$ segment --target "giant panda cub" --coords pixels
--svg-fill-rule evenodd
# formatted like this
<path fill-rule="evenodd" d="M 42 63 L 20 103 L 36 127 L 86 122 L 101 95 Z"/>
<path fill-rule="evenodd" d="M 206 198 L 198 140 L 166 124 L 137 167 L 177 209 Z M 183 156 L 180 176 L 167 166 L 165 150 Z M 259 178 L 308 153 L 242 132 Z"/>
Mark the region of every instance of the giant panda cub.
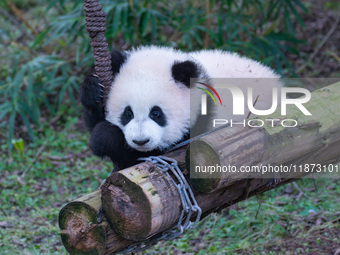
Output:
<path fill-rule="evenodd" d="M 84 107 L 84 116 L 87 127 L 91 133 L 90 146 L 93 153 L 100 157 L 109 157 L 115 166 L 120 169 L 128 167 L 136 163 L 137 159 L 141 157 L 160 154 L 170 147 L 190 137 L 190 129 L 202 115 L 200 115 L 201 103 L 199 99 L 190 105 L 190 94 L 200 97 L 202 90 L 196 89 L 197 84 L 190 84 L 190 78 L 199 78 L 207 81 L 211 78 L 280 78 L 271 69 L 255 61 L 233 53 L 216 50 L 206 50 L 189 53 L 185 53 L 171 48 L 152 46 L 145 46 L 126 52 L 112 51 L 112 67 L 114 75 L 114 81 L 104 101 L 99 79 L 94 74 L 86 77 L 81 90 L 81 102 Z M 258 84 L 253 86 L 253 94 L 261 96 L 260 108 L 266 109 L 270 107 L 272 102 L 272 86 L 280 86 L 279 81 L 273 85 Z M 231 103 L 232 99 L 227 96 L 223 101 Z M 245 85 L 240 84 L 241 89 L 246 90 Z M 229 109 L 223 109 L 225 114 Z M 194 88 L 197 93 L 192 93 Z"/>

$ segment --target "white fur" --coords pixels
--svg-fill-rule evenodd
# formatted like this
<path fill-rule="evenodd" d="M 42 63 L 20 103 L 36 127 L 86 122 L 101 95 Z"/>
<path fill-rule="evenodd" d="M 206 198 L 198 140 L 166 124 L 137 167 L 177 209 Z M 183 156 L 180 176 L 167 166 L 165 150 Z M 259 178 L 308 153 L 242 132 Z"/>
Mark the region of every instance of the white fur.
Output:
<path fill-rule="evenodd" d="M 220 80 L 222 87 L 225 82 L 227 77 L 227 81 L 240 88 L 245 96 L 247 95 L 247 88 L 252 86 L 254 100 L 259 97 L 256 103 L 256 109 L 263 110 L 270 108 L 272 101 L 272 88 L 277 87 L 281 87 L 280 76 L 268 67 L 254 60 L 241 56 L 236 53 L 228 52 L 217 50 L 201 50 L 203 51 L 192 52 L 191 56 L 204 67 L 209 77 L 215 79 L 212 81 L 219 82 Z M 232 119 L 236 121 L 244 119 L 248 116 L 249 112 L 247 105 L 247 101 L 245 100 L 245 115 L 233 115 L 231 111 L 233 99 L 231 93 L 227 92 L 228 93 L 220 93 L 223 106 L 216 107 L 216 119 L 221 118 L 229 120 Z M 250 115 L 251 118 L 254 115 Z"/>
<path fill-rule="evenodd" d="M 151 46 L 149 47 L 142 47 L 130 52 L 128 58 L 121 68 L 119 73 L 116 77 L 109 94 L 106 106 L 107 115 L 105 119 L 121 128 L 129 145 L 134 148 L 140 151 L 149 151 L 157 148 L 164 149 L 181 140 L 190 127 L 190 109 L 195 116 L 199 114 L 200 108 L 200 103 L 190 107 L 190 90 L 185 85 L 175 82 L 171 73 L 171 68 L 175 61 L 182 61 L 191 60 L 204 67 L 206 72 L 210 78 L 221 78 L 236 77 L 241 78 L 248 77 L 279 78 L 271 70 L 255 61 L 241 57 L 235 54 L 219 51 L 205 51 L 195 52 L 187 54 L 170 48 Z M 167 119 L 167 126 L 161 127 L 148 117 L 151 108 L 157 105 L 162 109 Z M 135 116 L 127 125 L 123 126 L 120 121 L 121 114 L 127 106 L 130 106 Z M 253 93 L 256 95 L 260 92 L 263 97 L 267 98 L 266 91 L 260 84 Z M 195 97 L 194 102 L 200 102 L 201 90 L 196 89 L 191 96 Z M 131 141 L 136 140 L 145 140 L 150 139 L 148 143 L 142 146 L 138 146 Z M 231 99 L 225 98 L 226 102 Z"/>

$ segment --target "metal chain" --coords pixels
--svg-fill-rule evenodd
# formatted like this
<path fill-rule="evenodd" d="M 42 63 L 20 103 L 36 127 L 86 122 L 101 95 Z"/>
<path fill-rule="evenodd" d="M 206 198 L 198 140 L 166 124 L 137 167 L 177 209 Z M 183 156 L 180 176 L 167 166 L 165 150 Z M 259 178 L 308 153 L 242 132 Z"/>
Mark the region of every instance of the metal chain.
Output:
<path fill-rule="evenodd" d="M 158 241 L 165 240 L 171 240 L 178 237 L 187 229 L 196 227 L 202 215 L 202 211 L 198 204 L 190 187 L 184 176 L 179 168 L 176 160 L 167 157 L 161 156 L 151 156 L 147 158 L 140 158 L 139 160 L 150 162 L 154 164 L 171 178 L 177 189 L 180 195 L 181 200 L 183 208 L 178 222 L 176 226 L 171 229 L 158 234 L 147 240 L 131 245 L 126 250 L 120 251 L 114 254 L 122 253 L 135 252 L 144 250 L 149 248 L 155 245 Z M 191 216 L 195 213 L 197 213 L 195 220 L 192 223 L 190 220 Z M 170 170 L 176 180 L 169 174 Z"/>

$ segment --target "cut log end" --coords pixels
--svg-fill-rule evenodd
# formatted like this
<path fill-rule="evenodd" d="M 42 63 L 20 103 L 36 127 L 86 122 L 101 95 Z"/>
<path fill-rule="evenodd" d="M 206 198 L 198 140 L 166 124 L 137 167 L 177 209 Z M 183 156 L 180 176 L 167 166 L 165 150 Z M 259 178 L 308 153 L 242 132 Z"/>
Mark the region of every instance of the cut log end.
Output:
<path fill-rule="evenodd" d="M 189 162 L 189 170 L 190 168 L 189 175 L 191 180 L 194 188 L 202 192 L 210 192 L 216 189 L 219 183 L 219 179 L 221 178 L 221 173 L 216 172 L 209 175 L 208 176 L 206 172 L 202 172 L 206 170 L 201 168 L 202 167 L 221 165 L 218 153 L 212 146 L 211 147 L 208 143 L 198 140 L 192 142 L 189 146 L 186 154 L 187 162 Z"/>
<path fill-rule="evenodd" d="M 151 211 L 149 202 L 142 189 L 123 175 L 112 175 L 107 179 L 105 184 L 102 187 L 102 192 L 103 208 L 107 219 L 110 224 L 115 230 L 119 234 L 130 240 L 139 240 L 141 236 L 145 236 L 150 232 L 151 226 Z"/>
<path fill-rule="evenodd" d="M 170 177 L 160 170 L 153 163 L 142 163 L 134 167 L 129 168 L 111 175 L 102 186 L 102 203 L 106 218 L 113 229 L 120 235 L 129 240 L 138 241 L 146 239 L 175 225 L 180 214 L 181 202 L 177 189 Z"/>
<path fill-rule="evenodd" d="M 105 248 L 106 237 L 106 233 L 105 226 L 97 223 L 97 217 L 96 215 L 97 211 L 92 207 L 87 204 L 80 202 L 75 201 L 70 203 L 63 208 L 60 212 L 59 217 L 59 226 L 61 230 L 61 237 L 63 244 L 68 252 L 72 254 L 102 254 Z"/>

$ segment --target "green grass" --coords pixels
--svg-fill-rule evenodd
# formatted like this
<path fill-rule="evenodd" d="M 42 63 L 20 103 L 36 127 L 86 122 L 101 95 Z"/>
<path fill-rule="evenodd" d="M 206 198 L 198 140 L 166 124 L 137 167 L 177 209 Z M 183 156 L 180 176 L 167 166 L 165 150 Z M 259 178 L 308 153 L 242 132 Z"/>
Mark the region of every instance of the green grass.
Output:
<path fill-rule="evenodd" d="M 98 188 L 101 181 L 106 178 L 111 170 L 111 163 L 107 160 L 101 160 L 91 155 L 88 146 L 89 135 L 79 122 L 77 116 L 61 120 L 52 127 L 45 124 L 43 131 L 35 134 L 38 138 L 35 144 L 25 144 L 22 153 L 15 149 L 12 154 L 8 154 L 6 141 L 2 141 L 0 167 L 0 254 L 67 254 L 61 243 L 57 221 L 59 210 L 67 203 Z M 340 189 L 339 180 L 317 179 L 315 183 L 319 192 L 311 191 L 315 188 L 312 180 L 306 179 L 298 182 L 299 188 L 306 192 L 303 197 L 296 188 L 284 186 L 235 205 L 219 214 L 213 214 L 202 221 L 196 229 L 190 229 L 180 238 L 173 241 L 162 242 L 143 253 L 150 254 L 175 254 L 192 251 L 196 254 L 271 254 L 283 254 L 298 248 L 306 252 L 308 249 L 315 254 L 328 254 L 323 252 L 330 248 L 332 244 L 340 243 Z M 42 147 L 42 152 L 34 163 L 34 158 Z M 314 245 L 310 245 L 311 237 Z M 297 244 L 293 243 L 298 240 Z"/>
<path fill-rule="evenodd" d="M 0 227 L 0 254 L 17 254 L 19 250 L 25 254 L 58 254 L 65 253 L 59 237 L 57 221 L 58 214 L 63 205 L 72 200 L 96 189 L 102 179 L 106 178 L 111 170 L 111 163 L 99 159 L 92 156 L 88 148 L 88 135 L 85 130 L 79 131 L 76 125 L 78 118 L 70 118 L 58 125 L 64 127 L 60 130 L 56 130 L 46 127 L 44 132 L 40 134 L 35 144 L 25 145 L 22 155 L 17 150 L 8 156 L 6 141 L 2 141 L 5 145 L 1 145 L 0 176 L 0 222 L 6 227 Z M 44 148 L 39 158 L 33 163 L 35 157 L 40 148 Z M 29 169 L 23 177 L 25 170 Z"/>
<path fill-rule="evenodd" d="M 336 250 L 336 244 L 340 244 L 340 189 L 336 182 L 328 179 L 320 179 L 315 181 L 319 192 L 306 192 L 309 198 L 299 196 L 299 191 L 293 189 L 293 194 L 288 194 L 284 191 L 289 189 L 285 186 L 268 192 L 233 206 L 220 214 L 214 214 L 204 219 L 196 229 L 187 231 L 183 238 L 160 245 L 153 249 L 154 254 L 171 249 L 173 254 L 177 251 L 193 251 L 198 254 L 292 254 L 299 248 L 310 254 L 333 254 Z M 311 179 L 297 182 L 300 188 L 309 189 L 315 187 Z M 310 245 L 308 240 L 312 238 L 314 244 Z"/>
<path fill-rule="evenodd" d="M 57 221 L 59 210 L 67 203 L 98 188 L 101 181 L 107 177 L 112 168 L 109 160 L 100 160 L 92 155 L 88 147 L 89 135 L 79 123 L 80 110 L 74 106 L 81 78 L 84 72 L 93 61 L 88 36 L 84 29 L 84 20 L 81 1 L 60 0 L 46 1 L 39 0 L 11 1 L 25 13 L 26 20 L 40 33 L 35 36 L 28 28 L 14 16 L 5 2 L 0 0 L 1 13 L 0 18 L 0 183 L 0 254 L 67 254 L 61 243 Z M 295 37 L 297 26 L 293 26 L 293 22 L 300 19 L 300 14 L 306 11 L 298 0 L 280 1 L 260 1 L 246 0 L 241 7 L 238 0 L 222 1 L 222 8 L 212 0 L 212 26 L 207 28 L 204 1 L 134 1 L 135 12 L 129 5 L 130 1 L 116 1 L 100 0 L 109 16 L 107 35 L 110 46 L 130 48 L 139 44 L 153 44 L 174 46 L 187 51 L 203 48 L 203 40 L 205 33 L 209 34 L 208 44 L 204 47 L 236 51 L 269 64 L 281 73 L 289 76 L 293 71 L 287 53 L 298 56 L 297 47 L 301 42 Z M 307 196 L 299 196 L 299 191 L 293 187 L 291 194 L 285 186 L 233 206 L 222 213 L 212 215 L 203 220 L 196 229 L 189 230 L 178 240 L 162 242 L 144 253 L 149 254 L 169 253 L 176 254 L 191 252 L 198 254 L 311 254 L 334 254 L 340 243 L 340 181 L 321 179 L 315 181 L 319 192 L 311 191 L 315 186 L 309 179 L 297 183 Z M 327 9 L 339 8 L 328 1 Z M 29 135 L 35 142 L 28 143 Z"/>

